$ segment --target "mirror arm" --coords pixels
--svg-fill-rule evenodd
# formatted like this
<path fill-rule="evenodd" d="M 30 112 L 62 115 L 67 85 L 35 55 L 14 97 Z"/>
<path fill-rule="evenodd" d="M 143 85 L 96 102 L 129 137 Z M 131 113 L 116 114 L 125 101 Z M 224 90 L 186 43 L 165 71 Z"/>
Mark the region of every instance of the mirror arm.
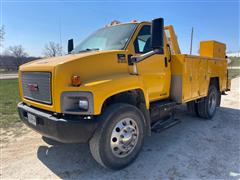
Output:
<path fill-rule="evenodd" d="M 132 63 L 133 67 L 133 74 L 138 75 L 137 63 L 142 61 L 156 54 L 162 53 L 161 52 L 161 50 L 159 49 L 155 49 L 151 51 L 146 53 L 139 56 L 131 56 L 130 63 Z"/>
<path fill-rule="evenodd" d="M 160 53 L 160 49 L 155 49 L 151 51 L 146 53 L 139 56 L 132 56 L 131 59 L 132 63 L 137 63 L 142 61 L 145 60 L 145 59 L 150 57 L 156 54 L 159 54 Z"/>

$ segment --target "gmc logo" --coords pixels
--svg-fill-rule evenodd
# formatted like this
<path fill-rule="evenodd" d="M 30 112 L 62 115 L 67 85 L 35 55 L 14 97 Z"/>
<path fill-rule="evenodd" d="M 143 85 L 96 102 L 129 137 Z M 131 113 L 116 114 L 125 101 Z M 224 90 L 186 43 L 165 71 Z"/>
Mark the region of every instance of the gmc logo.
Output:
<path fill-rule="evenodd" d="M 29 91 L 38 91 L 38 84 L 28 84 L 28 87 Z"/>

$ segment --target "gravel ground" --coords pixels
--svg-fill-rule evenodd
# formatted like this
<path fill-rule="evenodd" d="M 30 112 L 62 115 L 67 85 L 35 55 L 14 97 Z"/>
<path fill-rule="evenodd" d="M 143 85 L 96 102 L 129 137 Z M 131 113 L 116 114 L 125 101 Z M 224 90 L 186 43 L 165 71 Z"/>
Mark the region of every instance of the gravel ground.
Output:
<path fill-rule="evenodd" d="M 147 137 L 142 151 L 136 161 L 128 167 L 119 171 L 115 171 L 104 169 L 95 162 L 91 156 L 87 145 L 72 144 L 68 145 L 65 144 L 53 146 L 48 145 L 42 141 L 41 136 L 31 131 L 23 136 L 18 137 L 6 143 L 1 143 L 1 170 L 0 179 L 20 179 L 33 178 L 42 179 L 46 178 L 77 179 L 171 179 L 240 179 L 240 85 L 239 87 L 240 78 L 236 78 L 232 83 L 232 91 L 226 96 L 222 96 L 222 103 L 214 118 L 206 121 L 195 117 L 186 116 L 184 105 L 177 109 L 177 118 L 182 120 L 181 123 L 171 128 L 160 133 L 153 133 L 151 137 Z"/>

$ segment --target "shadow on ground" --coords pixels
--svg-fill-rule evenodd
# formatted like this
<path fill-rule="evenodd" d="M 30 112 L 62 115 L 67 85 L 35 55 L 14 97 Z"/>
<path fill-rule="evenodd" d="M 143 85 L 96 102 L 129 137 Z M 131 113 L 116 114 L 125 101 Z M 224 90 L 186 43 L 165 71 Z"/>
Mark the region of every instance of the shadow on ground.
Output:
<path fill-rule="evenodd" d="M 239 173 L 240 169 L 239 164 L 240 160 L 239 155 L 240 151 L 239 147 L 240 143 L 239 131 L 240 127 L 240 110 L 221 107 L 212 120 L 204 120 L 194 117 L 186 116 L 184 111 L 181 106 L 177 111 L 177 118 L 183 122 L 175 126 L 160 133 L 153 133 L 151 137 L 147 137 L 142 151 L 136 161 L 128 167 L 119 171 L 113 171 L 103 168 L 95 162 L 91 155 L 87 144 L 62 144 L 51 146 L 40 146 L 37 153 L 38 159 L 44 164 L 53 172 L 62 179 L 74 179 L 78 178 L 85 179 L 97 178 L 108 179 L 128 179 L 137 178 L 137 179 L 170 178 L 229 178 L 230 172 Z"/>

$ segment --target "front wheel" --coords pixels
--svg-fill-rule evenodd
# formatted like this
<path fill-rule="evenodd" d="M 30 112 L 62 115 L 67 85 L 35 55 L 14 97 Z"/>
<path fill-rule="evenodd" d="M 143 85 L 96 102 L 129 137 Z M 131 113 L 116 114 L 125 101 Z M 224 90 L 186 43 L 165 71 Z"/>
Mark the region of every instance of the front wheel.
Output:
<path fill-rule="evenodd" d="M 97 129 L 94 135 L 90 141 L 90 149 L 93 156 L 96 161 L 103 166 L 112 169 L 121 169 L 125 167 L 135 160 L 141 149 L 143 144 L 144 138 L 144 117 L 140 110 L 134 106 L 126 104 L 119 104 L 121 103 L 113 105 L 106 110 L 100 118 L 103 122 L 101 126 Z"/>

